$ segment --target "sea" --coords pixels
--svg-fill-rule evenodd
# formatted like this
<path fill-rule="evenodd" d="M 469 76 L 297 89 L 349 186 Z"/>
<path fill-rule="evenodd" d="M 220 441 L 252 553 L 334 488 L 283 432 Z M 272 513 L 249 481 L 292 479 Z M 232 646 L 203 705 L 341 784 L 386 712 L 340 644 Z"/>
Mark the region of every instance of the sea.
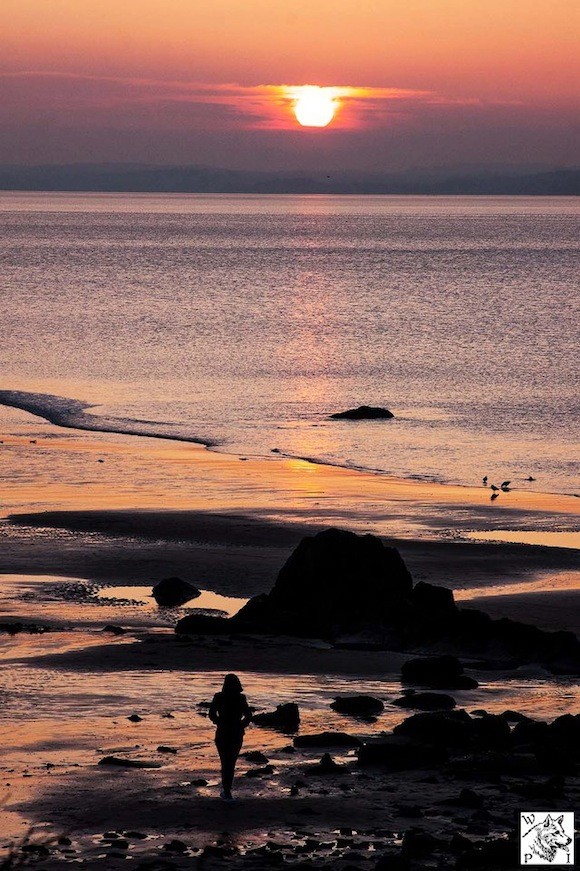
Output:
<path fill-rule="evenodd" d="M 406 477 L 464 484 L 509 480 L 516 486 L 561 493 L 578 493 L 580 201 L 576 198 L 285 195 L 185 195 L 30 193 L 0 193 L 0 389 L 33 392 L 37 408 L 50 412 L 55 396 L 92 405 L 90 413 L 121 428 L 207 442 L 216 450 L 247 455 L 283 454 Z M 348 422 L 329 419 L 332 413 L 365 404 L 386 407 L 395 414 L 393 420 Z"/>

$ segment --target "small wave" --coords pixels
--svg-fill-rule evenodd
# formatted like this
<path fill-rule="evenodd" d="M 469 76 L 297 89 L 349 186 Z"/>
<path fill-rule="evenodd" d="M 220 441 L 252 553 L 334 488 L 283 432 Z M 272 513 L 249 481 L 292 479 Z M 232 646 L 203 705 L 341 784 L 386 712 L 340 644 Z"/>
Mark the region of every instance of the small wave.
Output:
<path fill-rule="evenodd" d="M 112 433 L 164 439 L 198 444 L 208 447 L 213 446 L 211 441 L 179 433 L 174 432 L 174 424 L 128 418 L 122 418 L 97 415 L 87 410 L 98 406 L 77 400 L 54 395 L 21 391 L 0 390 L 0 405 L 17 408 L 42 418 L 57 426 L 89 431 Z"/>

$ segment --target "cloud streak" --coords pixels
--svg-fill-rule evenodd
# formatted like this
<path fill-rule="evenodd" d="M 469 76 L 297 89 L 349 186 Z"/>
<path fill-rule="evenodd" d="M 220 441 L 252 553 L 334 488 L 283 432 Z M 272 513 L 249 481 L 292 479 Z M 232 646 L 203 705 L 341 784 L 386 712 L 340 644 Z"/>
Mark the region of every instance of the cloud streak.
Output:
<path fill-rule="evenodd" d="M 233 83 L 215 84 L 181 81 L 167 81 L 144 78 L 99 76 L 30 70 L 0 74 L 3 111 L 17 119 L 47 116 L 65 122 L 85 116 L 87 122 L 108 116 L 109 120 L 131 119 L 135 122 L 154 113 L 161 124 L 173 120 L 181 124 L 193 124 L 199 129 L 230 129 L 233 124 L 237 130 L 252 129 L 280 130 L 296 128 L 293 107 L 302 84 L 272 84 L 242 85 Z M 410 117 L 424 107 L 475 105 L 478 101 L 449 98 L 433 92 L 390 87 L 346 86 L 326 86 L 340 107 L 332 128 L 339 130 L 376 127 Z"/>

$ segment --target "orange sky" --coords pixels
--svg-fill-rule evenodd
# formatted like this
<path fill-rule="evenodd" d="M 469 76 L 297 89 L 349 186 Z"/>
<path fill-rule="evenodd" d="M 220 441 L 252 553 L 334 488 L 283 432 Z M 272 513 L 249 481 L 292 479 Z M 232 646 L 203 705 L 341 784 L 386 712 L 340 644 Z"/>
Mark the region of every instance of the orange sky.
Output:
<path fill-rule="evenodd" d="M 413 129 L 439 127 L 457 131 L 458 106 L 467 105 L 464 130 L 483 125 L 486 130 L 514 128 L 519 151 L 529 141 L 528 160 L 570 161 L 569 143 L 563 153 L 561 141 L 580 105 L 580 0 L 219 0 L 1 0 L 0 13 L 0 161 L 16 161 L 19 144 L 24 162 L 41 157 L 31 138 L 40 113 L 51 130 L 59 131 L 58 148 L 62 149 L 63 129 L 69 129 L 74 153 L 90 140 L 86 157 L 93 160 L 99 149 L 93 121 L 97 114 L 101 127 L 113 130 L 143 129 L 143 91 L 148 89 L 155 105 L 154 118 L 150 117 L 152 142 L 165 130 L 238 130 L 263 125 L 260 106 L 242 99 L 224 114 L 222 103 L 205 100 L 206 110 L 187 115 L 175 110 L 183 95 L 168 92 L 184 83 L 195 88 L 228 84 L 239 86 L 319 84 L 429 92 L 433 96 L 427 113 L 407 107 L 403 114 Z M 395 116 L 367 112 L 360 122 L 361 129 L 395 124 Z M 498 132 L 498 160 L 507 160 L 509 149 Z M 178 158 L 163 147 L 158 162 Z M 551 128 L 555 131 L 553 157 L 546 138 Z M 103 159 L 112 158 L 103 142 Z M 69 75 L 50 79 L 49 72 Z M 435 102 L 444 110 L 434 114 Z M 510 105 L 515 107 L 509 124 Z"/>

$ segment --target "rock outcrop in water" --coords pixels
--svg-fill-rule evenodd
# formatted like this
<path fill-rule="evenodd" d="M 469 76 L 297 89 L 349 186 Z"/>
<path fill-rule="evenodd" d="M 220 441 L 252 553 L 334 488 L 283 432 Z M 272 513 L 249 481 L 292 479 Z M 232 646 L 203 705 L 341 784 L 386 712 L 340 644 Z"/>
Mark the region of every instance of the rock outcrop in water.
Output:
<path fill-rule="evenodd" d="M 180 634 L 216 634 L 249 633 L 321 638 L 343 646 L 396 650 L 431 649 L 481 658 L 511 666 L 537 661 L 557 673 L 580 673 L 580 640 L 571 632 L 549 632 L 508 619 L 494 620 L 481 611 L 458 608 L 449 589 L 422 582 L 413 585 L 412 578 L 397 548 L 385 546 L 379 538 L 335 529 L 329 529 L 303 539 L 282 568 L 270 593 L 253 597 L 232 619 L 190 614 L 179 621 L 175 630 Z M 446 688 L 473 686 L 473 681 L 460 676 L 454 663 L 456 681 L 450 683 L 444 669 L 431 659 L 432 679 L 417 681 L 424 686 Z"/>
<path fill-rule="evenodd" d="M 356 408 L 334 413 L 330 415 L 330 419 L 341 420 L 367 420 L 390 419 L 394 418 L 394 414 L 388 409 L 381 407 L 376 407 L 363 405 Z"/>
<path fill-rule="evenodd" d="M 276 706 L 278 707 L 273 711 L 253 715 L 253 724 L 277 730 L 286 733 L 292 733 L 298 731 L 300 724 L 300 717 L 298 705 L 294 703 L 287 703 Z"/>
<path fill-rule="evenodd" d="M 177 607 L 201 595 L 200 590 L 193 585 L 177 577 L 168 577 L 158 582 L 152 589 L 152 595 L 158 605 L 165 607 Z"/>

